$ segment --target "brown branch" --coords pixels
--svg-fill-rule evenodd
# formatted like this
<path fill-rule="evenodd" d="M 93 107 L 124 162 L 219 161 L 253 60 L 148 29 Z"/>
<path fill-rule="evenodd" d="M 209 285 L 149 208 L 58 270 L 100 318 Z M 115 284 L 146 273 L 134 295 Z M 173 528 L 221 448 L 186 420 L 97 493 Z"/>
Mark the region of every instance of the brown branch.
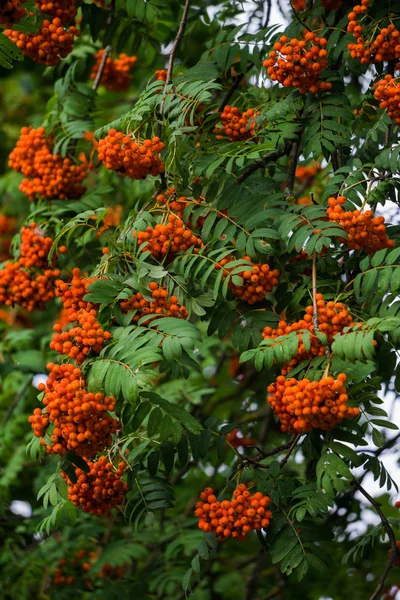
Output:
<path fill-rule="evenodd" d="M 314 252 L 312 260 L 312 292 L 313 314 L 313 321 L 314 331 L 317 332 L 318 330 L 318 315 L 316 295 L 317 293 L 317 287 L 316 264 L 316 253 Z"/>
<path fill-rule="evenodd" d="M 381 508 L 381 504 L 374 499 L 361 485 L 354 477 L 353 483 L 360 492 L 372 505 L 380 518 L 383 527 L 390 541 L 391 551 L 388 558 L 386 566 L 379 579 L 377 587 L 372 595 L 371 595 L 369 600 L 376 600 L 381 595 L 387 575 L 393 566 L 396 558 L 400 557 L 399 551 L 397 547 L 396 540 L 392 527 L 391 527 L 387 518 Z"/>
<path fill-rule="evenodd" d="M 257 160 L 248 167 L 236 180 L 236 184 L 239 185 L 245 181 L 250 175 L 259 169 L 264 168 L 271 162 L 275 161 L 291 152 L 294 141 L 286 142 L 284 149 L 277 149 L 270 152 L 264 157 Z"/>
<path fill-rule="evenodd" d="M 111 45 L 108 45 L 104 50 L 104 52 L 97 72 L 91 89 L 96 92 L 101 82 L 102 77 L 105 69 L 106 63 L 108 57 L 111 52 Z"/>
<path fill-rule="evenodd" d="M 187 22 L 187 18 L 190 5 L 190 0 L 186 0 L 183 11 L 182 16 L 177 35 L 173 44 L 169 57 L 165 87 L 172 82 L 172 74 L 175 56 L 177 50 L 183 36 L 186 26 Z"/>
<path fill-rule="evenodd" d="M 267 0 L 267 12 L 265 21 L 263 24 L 263 28 L 265 28 L 268 26 L 271 14 L 272 8 L 272 0 Z"/>
<path fill-rule="evenodd" d="M 294 183 L 297 165 L 300 149 L 300 143 L 302 132 L 300 132 L 298 139 L 295 140 L 292 147 L 290 155 L 290 161 L 287 179 L 286 188 L 286 193 L 291 196 L 293 196 Z"/>
<path fill-rule="evenodd" d="M 297 443 L 301 437 L 301 434 L 298 434 L 294 436 L 292 443 L 287 453 L 284 458 L 280 461 L 280 467 L 282 468 L 285 466 L 289 459 L 297 444 Z"/>

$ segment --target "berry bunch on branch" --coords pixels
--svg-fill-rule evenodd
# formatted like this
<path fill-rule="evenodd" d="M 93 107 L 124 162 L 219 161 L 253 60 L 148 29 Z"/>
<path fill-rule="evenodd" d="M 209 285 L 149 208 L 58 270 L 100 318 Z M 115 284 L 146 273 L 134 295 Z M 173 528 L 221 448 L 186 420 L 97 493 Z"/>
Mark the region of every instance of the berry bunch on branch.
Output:
<path fill-rule="evenodd" d="M 262 301 L 269 292 L 278 284 L 280 272 L 277 270 L 271 270 L 268 264 L 253 263 L 249 256 L 245 256 L 242 260 L 249 261 L 249 269 L 239 273 L 238 276 L 242 279 L 243 283 L 239 285 L 235 284 L 231 277 L 227 286 L 232 292 L 236 296 L 241 300 L 249 304 L 253 304 Z M 216 264 L 217 270 L 224 268 L 223 279 L 225 280 L 236 267 L 227 268 L 224 266 L 236 259 L 232 255 L 229 255 Z"/>
<path fill-rule="evenodd" d="M 342 208 L 346 201 L 345 196 L 339 196 L 336 198 L 332 197 L 328 199 L 328 205 L 327 214 L 330 220 L 339 224 L 347 233 L 348 237 L 339 239 L 351 250 L 364 250 L 369 254 L 373 254 L 379 250 L 387 248 L 393 248 L 395 244 L 394 241 L 389 239 L 386 232 L 385 220 L 383 216 L 375 217 L 370 209 L 363 212 L 357 210 L 351 211 L 347 211 Z"/>
<path fill-rule="evenodd" d="M 68 450 L 72 450 L 79 456 L 91 458 L 111 444 L 111 434 L 116 432 L 120 427 L 119 422 L 107 414 L 115 409 L 115 399 L 111 397 L 106 397 L 101 393 L 92 393 L 87 390 L 84 377 L 80 369 L 71 364 L 58 364 L 50 363 L 46 366 L 50 373 L 46 384 L 40 384 L 39 389 L 44 392 L 43 400 L 44 410 L 37 408 L 29 419 L 35 436 L 41 438 L 41 444 L 46 447 L 46 453 L 53 454 L 65 455 Z M 46 432 L 50 426 L 50 434 Z"/>
<path fill-rule="evenodd" d="M 185 306 L 179 305 L 178 298 L 173 295 L 170 296 L 166 287 L 161 287 L 155 282 L 149 283 L 149 292 L 153 300 L 148 301 L 140 292 L 134 293 L 130 299 L 120 302 L 120 306 L 123 313 L 134 312 L 132 320 L 137 323 L 143 316 L 152 315 L 150 319 L 144 322 L 147 324 L 157 316 L 161 316 L 188 319 L 188 312 Z"/>
<path fill-rule="evenodd" d="M 10 28 L 16 23 L 22 19 L 26 14 L 26 10 L 24 6 L 23 6 L 26 0 L 6 0 L 0 8 L 0 24 Z"/>
<path fill-rule="evenodd" d="M 366 29 L 365 22 L 367 19 L 367 10 L 371 0 L 362 0 L 361 4 L 354 6 L 352 10 L 348 15 L 348 20 L 347 31 L 353 34 L 356 39 L 357 43 L 349 43 L 348 48 L 353 59 L 360 59 L 361 64 L 370 64 L 393 61 L 400 59 L 400 32 L 392 22 L 388 23 L 387 27 L 382 27 L 377 25 L 375 20 L 371 20 L 370 26 Z M 364 35 L 368 35 L 368 39 L 365 39 Z"/>
<path fill-rule="evenodd" d="M 223 128 L 223 131 L 228 138 L 232 141 L 244 141 L 255 137 L 257 127 L 256 118 L 259 113 L 252 109 L 248 109 L 243 113 L 235 106 L 232 107 L 228 105 L 224 107 L 224 108 L 221 114 L 221 120 Z"/>
<path fill-rule="evenodd" d="M 388 74 L 382 79 L 374 84 L 374 98 L 380 102 L 380 108 L 385 109 L 390 118 L 397 124 L 400 124 L 400 84 L 398 79 L 389 74 Z"/>
<path fill-rule="evenodd" d="M 86 164 L 76 165 L 68 158 L 52 154 L 53 141 L 50 137 L 46 137 L 46 133 L 43 127 L 36 129 L 29 127 L 22 127 L 21 134 L 16 146 L 9 156 L 9 167 L 15 171 L 23 174 L 24 178 L 20 185 L 20 189 L 31 200 L 36 200 L 40 198 L 49 199 L 56 199 L 79 198 L 86 189 L 82 184 L 88 173 L 88 168 Z"/>
<path fill-rule="evenodd" d="M 133 68 L 137 60 L 137 56 L 129 56 L 126 54 L 120 54 L 116 60 L 108 56 L 105 61 L 105 65 L 100 80 L 100 84 L 104 86 L 107 90 L 115 92 L 123 92 L 129 89 L 132 79 L 130 72 Z M 92 69 L 90 76 L 91 79 L 95 80 L 103 61 L 104 54 L 104 50 L 102 49 L 95 54 L 95 64 Z"/>
<path fill-rule="evenodd" d="M 301 94 L 309 93 L 314 94 L 332 89 L 332 84 L 321 79 L 323 71 L 328 65 L 326 47 L 327 41 L 324 37 L 320 38 L 310 31 L 305 31 L 303 39 L 294 38 L 290 39 L 286 36 L 281 36 L 279 42 L 274 43 L 274 48 L 269 54 L 269 58 L 264 61 L 264 65 L 271 80 L 276 81 L 289 88 L 298 88 Z"/>
<path fill-rule="evenodd" d="M 308 432 L 315 428 L 326 430 L 334 429 L 344 418 L 355 418 L 361 413 L 358 408 L 352 408 L 347 405 L 348 397 L 344 384 L 347 378 L 346 374 L 339 374 L 336 380 L 332 377 L 326 377 L 318 381 L 311 381 L 307 379 L 297 380 L 293 378 L 287 379 L 282 375 L 278 377 L 276 381 L 268 387 L 268 395 L 267 400 L 280 421 L 282 431 L 299 434 Z"/>
<path fill-rule="evenodd" d="M 138 240 L 139 245 L 146 243 L 142 250 L 150 252 L 155 259 L 167 257 L 167 260 L 172 260 L 177 253 L 187 251 L 190 247 L 195 254 L 203 247 L 203 243 L 200 237 L 195 236 L 193 231 L 185 226 L 183 221 L 174 214 L 170 214 L 167 219 L 167 224 L 158 223 L 154 228 L 150 226 L 144 231 L 133 231 L 133 237 Z"/>
<path fill-rule="evenodd" d="M 99 161 L 104 163 L 105 167 L 131 179 L 145 179 L 148 175 L 156 176 L 165 172 L 164 164 L 159 155 L 164 148 L 164 144 L 157 136 L 151 139 L 147 139 L 141 142 L 128 135 L 118 132 L 114 129 L 110 129 L 106 137 L 101 139 L 98 146 L 98 157 Z"/>
<path fill-rule="evenodd" d="M 271 499 L 259 492 L 252 494 L 245 484 L 240 484 L 234 492 L 231 500 L 217 501 L 212 488 L 206 488 L 200 495 L 200 501 L 196 503 L 195 516 L 199 518 L 198 526 L 203 532 L 213 532 L 219 541 L 223 541 L 230 537 L 235 538 L 239 541 L 244 541 L 249 533 L 254 530 L 259 531 L 264 530 L 269 526 L 272 514 L 268 507 Z"/>
<path fill-rule="evenodd" d="M 77 478 L 77 483 L 72 483 L 68 476 L 62 472 L 62 474 L 68 485 L 68 497 L 74 505 L 79 507 L 85 512 L 98 516 L 102 516 L 107 514 L 115 507 L 122 505 L 127 489 L 127 484 L 120 478 L 123 476 L 126 466 L 126 462 L 119 462 L 116 468 L 111 461 L 110 463 L 105 456 L 101 456 L 97 461 L 92 462 L 88 461 L 88 472 L 76 467 L 75 473 Z"/>
<path fill-rule="evenodd" d="M 37 227 L 36 223 L 32 223 L 28 226 L 21 229 L 21 237 L 20 257 L 14 261 L 8 261 L 0 272 L 0 303 L 9 306 L 19 305 L 29 311 L 38 310 L 43 310 L 45 306 L 55 295 L 54 287 L 55 281 L 60 275 L 60 270 L 54 267 L 54 261 L 49 265 L 48 254 L 53 243 L 53 239 L 44 236 L 42 231 Z"/>

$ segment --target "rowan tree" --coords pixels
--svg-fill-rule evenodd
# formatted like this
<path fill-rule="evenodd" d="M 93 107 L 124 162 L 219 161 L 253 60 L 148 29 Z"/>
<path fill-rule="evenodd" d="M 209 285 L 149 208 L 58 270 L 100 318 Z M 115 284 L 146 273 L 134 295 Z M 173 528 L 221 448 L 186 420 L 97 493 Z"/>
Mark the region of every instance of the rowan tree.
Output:
<path fill-rule="evenodd" d="M 0 7 L 1 146 L 0 201 L 0 294 L 1 526 L 0 581 L 4 600 L 114 598 L 229 600 L 395 599 L 399 594 L 400 532 L 398 485 L 387 460 L 399 447 L 396 403 L 400 385 L 398 356 L 400 341 L 399 185 L 400 153 L 400 1 L 334 0 L 211 2 L 204 0 L 11 0 Z"/>

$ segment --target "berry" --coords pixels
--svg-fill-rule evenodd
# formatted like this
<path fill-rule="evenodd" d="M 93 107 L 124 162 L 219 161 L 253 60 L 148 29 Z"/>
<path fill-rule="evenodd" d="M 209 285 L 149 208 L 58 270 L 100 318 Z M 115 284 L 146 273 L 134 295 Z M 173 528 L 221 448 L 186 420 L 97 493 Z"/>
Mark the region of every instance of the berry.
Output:
<path fill-rule="evenodd" d="M 242 285 L 235 285 L 230 277 L 228 288 L 240 299 L 250 304 L 253 304 L 263 300 L 268 292 L 269 292 L 278 284 L 279 270 L 271 270 L 268 264 L 252 263 L 250 256 L 244 256 L 243 260 L 249 261 L 249 269 L 237 274 L 242 280 Z M 219 269 L 235 259 L 232 255 L 228 255 L 218 263 L 216 268 Z M 235 267 L 230 268 L 224 268 L 223 280 L 227 279 L 226 278 Z"/>
<path fill-rule="evenodd" d="M 128 90 L 132 79 L 130 72 L 134 66 L 137 60 L 137 56 L 129 56 L 125 54 L 120 54 L 118 59 L 114 59 L 110 57 L 106 58 L 104 70 L 102 74 L 100 83 L 109 91 L 118 92 L 122 92 Z M 104 52 L 103 48 L 95 54 L 95 64 L 92 69 L 90 76 L 91 79 L 95 80 L 103 58 Z"/>
<path fill-rule="evenodd" d="M 145 231 L 133 231 L 133 237 L 138 239 L 138 245 L 145 244 L 142 251 L 149 251 L 153 257 L 158 258 L 166 256 L 170 259 L 179 252 L 184 252 L 193 246 L 193 252 L 197 253 L 199 249 L 204 246 L 200 238 L 195 236 L 191 229 L 185 227 L 183 221 L 174 214 L 168 216 L 167 224 L 157 224 L 154 228 L 149 226 Z"/>
<path fill-rule="evenodd" d="M 351 250 L 359 250 L 363 249 L 369 254 L 373 254 L 381 249 L 388 248 L 393 248 L 395 244 L 393 240 L 388 239 L 383 216 L 375 217 L 370 209 L 362 213 L 358 210 L 350 211 L 343 210 L 342 206 L 346 200 L 344 196 L 332 197 L 328 199 L 328 205 L 327 214 L 330 220 L 341 225 L 349 237 L 339 239 L 343 243 Z"/>
<path fill-rule="evenodd" d="M 287 88 L 297 87 L 302 94 L 309 92 L 313 94 L 323 91 L 330 90 L 333 85 L 329 82 L 321 81 L 322 71 L 328 66 L 326 46 L 328 41 L 324 38 L 319 38 L 313 32 L 305 31 L 303 39 L 298 40 L 294 38 L 290 40 L 285 36 L 281 36 L 280 41 L 274 44 L 274 48 L 269 54 L 269 58 L 265 60 L 263 64 L 272 81 L 277 81 Z"/>
<path fill-rule="evenodd" d="M 54 333 L 50 344 L 50 348 L 75 360 L 76 364 L 81 364 L 88 357 L 101 352 L 104 342 L 111 338 L 110 332 L 104 331 L 96 320 L 97 312 L 94 308 L 88 310 L 81 308 L 78 310 L 68 309 L 68 319 L 70 323 L 77 323 L 70 330 L 64 330 L 57 322 L 53 327 Z"/>
<path fill-rule="evenodd" d="M 376 100 L 380 101 L 380 107 L 386 110 L 390 118 L 398 124 L 400 124 L 400 84 L 397 79 L 388 74 L 384 79 L 379 81 L 374 84 L 374 96 Z"/>
<path fill-rule="evenodd" d="M 279 376 L 275 382 L 268 387 L 268 402 L 281 422 L 281 428 L 282 432 L 301 433 L 306 433 L 315 428 L 326 430 L 331 430 L 345 418 L 354 418 L 360 414 L 359 408 L 351 408 L 347 406 L 348 397 L 344 384 L 347 378 L 346 374 L 339 374 L 336 380 L 332 377 L 326 377 L 319 381 L 310 381 L 309 379 L 297 380 L 293 378 L 286 380 L 283 375 Z"/>
<path fill-rule="evenodd" d="M 70 159 L 61 156 L 52 154 L 53 143 L 50 137 L 46 139 L 45 130 L 42 126 L 37 129 L 22 127 L 21 134 L 16 146 L 9 156 L 9 167 L 25 176 L 20 185 L 19 189 L 28 196 L 31 201 L 38 198 L 55 199 L 77 198 L 82 195 L 86 188 L 81 184 L 87 175 L 88 166 L 84 165 L 74 165 Z"/>
<path fill-rule="evenodd" d="M 311 360 L 315 357 L 324 355 L 325 351 L 325 347 L 319 340 L 315 334 L 313 319 L 313 306 L 311 305 L 306 307 L 304 317 L 296 322 L 289 324 L 283 320 L 280 321 L 277 328 L 265 327 L 262 333 L 263 339 L 273 339 L 296 332 L 298 339 L 298 347 L 297 354 L 288 364 L 283 367 L 281 373 L 285 375 L 296 365 L 305 360 Z M 318 326 L 319 331 L 326 335 L 328 344 L 332 344 L 335 335 L 342 333 L 344 328 L 356 325 L 348 310 L 344 304 L 339 302 L 325 302 L 322 294 L 316 294 Z M 303 339 L 303 334 L 308 331 L 310 333 L 309 346 L 304 344 Z"/>
<path fill-rule="evenodd" d="M 25 55 L 30 57 L 35 62 L 49 66 L 54 66 L 60 63 L 62 58 L 66 58 L 71 53 L 75 39 L 81 33 L 72 25 L 68 27 L 64 26 L 60 18 L 56 17 L 50 21 L 45 19 L 40 30 L 36 33 L 23 33 L 15 30 L 7 29 L 3 32 Z"/>
<path fill-rule="evenodd" d="M 301 165 L 297 166 L 295 173 L 296 178 L 298 182 L 304 184 L 308 186 L 311 185 L 312 181 L 321 170 L 321 165 L 315 162 L 307 165 Z"/>
<path fill-rule="evenodd" d="M 26 14 L 26 9 L 22 6 L 27 0 L 5 0 L 4 4 L 0 8 L 0 24 L 8 27 L 12 27 L 16 23 L 22 19 Z"/>
<path fill-rule="evenodd" d="M 155 76 L 158 81 L 163 81 L 165 82 L 167 78 L 167 70 L 163 69 L 161 70 L 156 70 L 155 72 Z"/>
<path fill-rule="evenodd" d="M 36 5 L 41 11 L 47 15 L 52 17 L 52 19 L 56 18 L 60 19 L 61 23 L 72 23 L 76 16 L 77 12 L 77 8 L 74 0 L 35 0 Z"/>
<path fill-rule="evenodd" d="M 64 473 L 61 473 L 68 485 L 68 497 L 75 506 L 80 506 L 84 512 L 99 516 L 107 514 L 114 508 L 122 504 L 126 493 L 128 489 L 127 484 L 120 479 L 123 475 L 127 464 L 121 461 L 116 469 L 112 463 L 108 462 L 107 457 L 102 456 L 95 462 L 88 461 L 89 472 L 85 472 L 78 468 L 74 469 L 77 477 L 77 481 L 74 485 Z"/>
<path fill-rule="evenodd" d="M 0 272 L 0 303 L 9 306 L 19 305 L 29 311 L 44 309 L 46 303 L 54 297 L 54 282 L 60 275 L 60 271 L 48 263 L 48 254 L 53 242 L 52 238 L 44 237 L 34 222 L 28 226 L 21 229 L 21 237 L 20 258 L 14 262 L 8 261 Z"/>
<path fill-rule="evenodd" d="M 327 10 L 339 10 L 343 5 L 343 0 L 320 0 L 321 6 L 322 6 Z"/>
<path fill-rule="evenodd" d="M 240 484 L 234 492 L 231 500 L 217 501 L 212 488 L 206 488 L 200 495 L 200 500 L 196 504 L 194 515 L 199 518 L 198 527 L 205 532 L 213 532 L 219 541 L 223 541 L 230 537 L 235 538 L 239 541 L 244 541 L 249 532 L 253 530 L 259 531 L 264 530 L 269 526 L 272 513 L 267 508 L 270 503 L 270 498 L 258 492 L 252 495 L 245 484 Z"/>
<path fill-rule="evenodd" d="M 255 117 L 261 113 L 253 111 L 255 109 L 248 109 L 243 113 L 236 107 L 227 106 L 225 106 L 221 115 L 221 119 L 224 131 L 231 141 L 243 141 L 254 137 L 256 130 L 256 124 Z"/>
<path fill-rule="evenodd" d="M 62 456 L 70 449 L 80 456 L 90 458 L 111 444 L 111 435 L 117 431 L 120 426 L 119 422 L 107 414 L 115 409 L 115 397 L 106 397 L 101 393 L 95 394 L 87 391 L 84 378 L 80 369 L 71 364 L 58 364 L 50 363 L 46 366 L 50 372 L 46 384 L 40 384 L 39 390 L 44 391 L 43 403 L 45 407 L 43 413 L 41 408 L 35 409 L 33 415 L 28 418 L 35 436 L 41 438 L 41 444 L 45 446 L 47 454 L 58 454 Z M 47 427 L 52 423 L 51 441 L 46 443 L 45 436 Z"/>
<path fill-rule="evenodd" d="M 253 446 L 257 445 L 257 440 L 254 438 L 242 437 L 238 437 L 239 429 L 234 429 L 225 435 L 226 440 L 229 444 L 235 448 L 240 447 L 244 447 Z"/>
<path fill-rule="evenodd" d="M 353 59 L 359 58 L 362 64 L 369 64 L 392 61 L 400 58 L 400 33 L 392 22 L 386 27 L 378 27 L 375 21 L 371 21 L 371 26 L 369 30 L 365 32 L 365 16 L 370 0 L 362 0 L 361 4 L 354 6 L 352 10 L 348 15 L 348 20 L 347 31 L 353 34 L 357 43 L 349 43 L 348 48 Z M 358 22 L 359 16 L 363 19 L 363 25 Z M 368 39 L 363 38 L 364 33 Z"/>
<path fill-rule="evenodd" d="M 137 140 L 114 129 L 110 129 L 106 137 L 100 140 L 98 148 L 98 158 L 108 169 L 116 171 L 122 176 L 126 176 L 132 179 L 144 179 L 149 175 L 156 176 L 164 172 L 164 164 L 158 155 L 163 149 L 165 145 L 158 137 L 145 140 L 141 143 Z"/>
<path fill-rule="evenodd" d="M 145 315 L 154 315 L 153 317 L 162 315 L 162 316 L 186 319 L 188 318 L 188 312 L 185 306 L 179 305 L 177 296 L 169 296 L 167 288 L 163 287 L 160 288 L 156 282 L 151 282 L 149 286 L 150 293 L 153 299 L 152 301 L 147 301 L 139 291 L 127 300 L 120 302 L 121 311 L 124 313 L 135 311 L 132 321 L 137 322 Z M 146 326 L 152 319 L 150 319 L 145 322 Z"/>

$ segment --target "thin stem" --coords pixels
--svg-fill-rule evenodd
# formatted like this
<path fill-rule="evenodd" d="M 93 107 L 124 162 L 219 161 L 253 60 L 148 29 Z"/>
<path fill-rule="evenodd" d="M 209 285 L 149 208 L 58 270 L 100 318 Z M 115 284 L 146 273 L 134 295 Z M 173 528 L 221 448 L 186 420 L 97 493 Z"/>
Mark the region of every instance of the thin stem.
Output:
<path fill-rule="evenodd" d="M 257 160 L 248 167 L 236 180 L 236 184 L 239 185 L 245 181 L 250 175 L 259 169 L 266 167 L 268 163 L 275 161 L 282 157 L 286 155 L 290 152 L 294 142 L 292 141 L 286 143 L 284 148 L 271 151 L 266 156 L 262 158 Z"/>
<path fill-rule="evenodd" d="M 183 11 L 182 16 L 177 35 L 170 53 L 169 58 L 167 72 L 167 76 L 165 84 L 165 87 L 172 82 L 172 74 L 175 56 L 179 45 L 183 36 L 186 26 L 187 22 L 187 18 L 190 5 L 190 0 L 186 0 Z"/>
<path fill-rule="evenodd" d="M 293 196 L 293 191 L 296 171 L 299 154 L 300 148 L 300 143 L 302 132 L 300 132 L 298 139 L 294 142 L 291 150 L 290 157 L 290 163 L 288 173 L 286 188 L 286 194 Z"/>
<path fill-rule="evenodd" d="M 297 443 L 301 437 L 301 434 L 297 434 L 294 438 L 290 447 L 287 453 L 284 458 L 280 461 L 280 467 L 282 468 L 285 466 L 289 459 L 297 444 Z"/>
<path fill-rule="evenodd" d="M 104 50 L 102 58 L 92 86 L 92 91 L 97 91 L 98 88 L 101 82 L 102 77 L 105 69 L 106 63 L 108 57 L 111 52 L 111 45 L 108 45 Z"/>
<path fill-rule="evenodd" d="M 312 292 L 313 314 L 313 321 L 314 331 L 317 332 L 318 330 L 318 315 L 316 295 L 317 293 L 317 286 L 316 263 L 316 253 L 314 253 L 312 260 Z"/>
<path fill-rule="evenodd" d="M 371 595 L 369 600 L 377 600 L 380 596 L 383 589 L 386 578 L 389 572 L 393 566 L 395 561 L 399 556 L 399 552 L 397 547 L 396 540 L 392 527 L 391 527 L 387 518 L 381 508 L 381 504 L 374 499 L 361 485 L 354 477 L 353 483 L 360 492 L 372 505 L 380 518 L 383 527 L 390 541 L 391 551 L 388 558 L 387 563 L 379 579 L 378 584 L 373 594 Z"/>
<path fill-rule="evenodd" d="M 7 411 L 3 420 L 3 425 L 4 425 L 8 422 L 17 406 L 24 395 L 27 389 L 31 383 L 32 381 L 32 376 L 29 376 L 15 396 L 13 401 L 10 406 L 9 406 Z"/>

